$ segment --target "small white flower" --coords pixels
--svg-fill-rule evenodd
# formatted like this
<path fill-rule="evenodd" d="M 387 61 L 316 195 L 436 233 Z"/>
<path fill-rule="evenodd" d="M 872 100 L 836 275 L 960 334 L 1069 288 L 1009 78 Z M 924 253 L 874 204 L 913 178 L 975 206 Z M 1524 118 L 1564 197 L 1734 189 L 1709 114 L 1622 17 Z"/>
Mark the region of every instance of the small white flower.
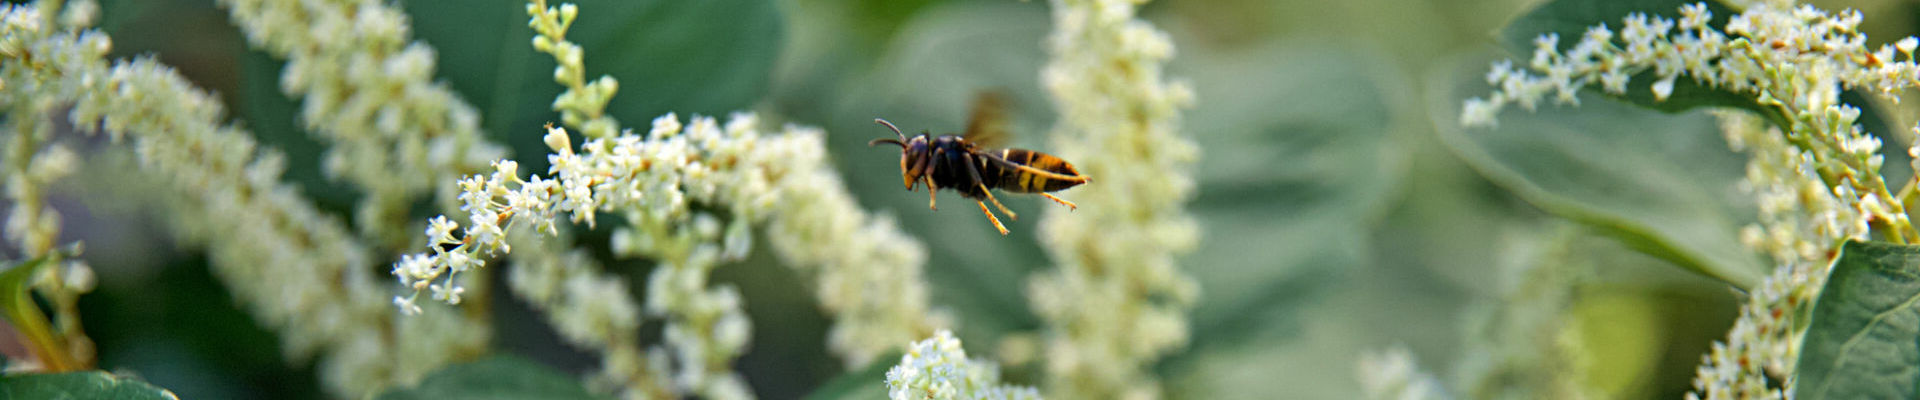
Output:
<path fill-rule="evenodd" d="M 1665 100 L 1672 94 L 1677 76 L 1678 75 L 1666 77 L 1654 82 L 1650 88 L 1656 100 Z"/>
<path fill-rule="evenodd" d="M 517 169 L 518 165 L 516 161 L 509 159 L 503 159 L 494 162 L 495 174 L 490 179 L 496 186 L 503 182 L 512 182 L 518 180 Z"/>
<path fill-rule="evenodd" d="M 443 301 L 449 304 L 458 305 L 461 301 L 461 295 L 466 289 L 451 282 L 453 275 L 448 275 L 449 282 L 444 284 L 434 284 L 430 286 L 434 297 L 437 300 Z"/>
<path fill-rule="evenodd" d="M 681 128 L 681 124 L 674 113 L 669 113 L 653 120 L 651 129 L 648 136 L 652 138 L 661 139 L 673 136 L 679 132 Z"/>
<path fill-rule="evenodd" d="M 1603 22 L 1602 24 L 1591 27 L 1585 32 L 1584 40 L 1594 42 L 1603 45 L 1607 43 L 1613 38 L 1614 34 Z"/>
<path fill-rule="evenodd" d="M 543 138 L 543 142 L 557 155 L 571 155 L 572 149 L 569 136 L 564 129 L 549 126 L 547 134 Z"/>
<path fill-rule="evenodd" d="M 1496 117 L 1498 110 L 1497 106 L 1493 103 L 1481 98 L 1471 98 L 1465 101 L 1461 117 L 1461 123 L 1466 126 L 1493 126 L 1496 122 Z"/>
<path fill-rule="evenodd" d="M 429 238 L 430 243 L 434 244 L 459 243 L 453 237 L 451 233 L 458 228 L 458 224 L 450 220 L 444 216 L 437 216 L 429 220 L 429 226 L 425 233 Z"/>
<path fill-rule="evenodd" d="M 1685 30 L 1690 30 L 1704 28 L 1711 17 L 1711 13 L 1707 8 L 1705 3 L 1692 3 L 1694 4 L 1683 5 L 1680 9 L 1681 17 L 1678 22 L 1680 29 Z"/>
<path fill-rule="evenodd" d="M 415 303 L 414 298 L 407 296 L 396 296 L 393 300 L 393 304 L 400 309 L 407 315 L 417 315 L 423 312 L 422 308 Z"/>

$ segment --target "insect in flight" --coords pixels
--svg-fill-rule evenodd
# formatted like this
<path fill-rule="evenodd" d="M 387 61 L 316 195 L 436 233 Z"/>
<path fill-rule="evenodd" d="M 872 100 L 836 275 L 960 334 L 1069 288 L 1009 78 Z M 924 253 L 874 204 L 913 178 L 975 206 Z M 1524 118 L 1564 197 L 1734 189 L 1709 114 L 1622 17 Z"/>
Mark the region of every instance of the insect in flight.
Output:
<path fill-rule="evenodd" d="M 938 189 L 951 189 L 976 203 L 1003 236 L 1009 232 L 982 200 L 992 202 L 1000 211 L 1017 221 L 1017 215 L 999 202 L 990 191 L 994 189 L 1016 193 L 1035 193 L 1073 209 L 1077 209 L 1076 204 L 1049 194 L 1088 182 L 1088 177 L 1082 175 L 1068 162 L 1052 155 L 1030 150 L 1011 148 L 996 148 L 1008 136 L 1002 100 L 998 95 L 987 93 L 976 97 L 964 135 L 932 135 L 924 131 L 915 137 L 908 138 L 893 124 L 883 119 L 874 120 L 895 132 L 898 138 L 880 138 L 869 142 L 870 146 L 886 143 L 900 146 L 902 150 L 900 162 L 904 184 L 910 192 L 919 184 L 925 184 L 930 191 L 929 208 L 935 210 Z"/>

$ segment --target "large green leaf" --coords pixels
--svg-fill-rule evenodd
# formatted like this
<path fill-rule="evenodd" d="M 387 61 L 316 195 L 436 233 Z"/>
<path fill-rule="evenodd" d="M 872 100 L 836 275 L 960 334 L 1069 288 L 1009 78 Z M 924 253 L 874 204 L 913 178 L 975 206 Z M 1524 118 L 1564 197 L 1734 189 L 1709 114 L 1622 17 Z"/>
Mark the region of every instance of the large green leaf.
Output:
<path fill-rule="evenodd" d="M 1704 114 L 1656 114 L 1586 94 L 1578 107 L 1546 106 L 1535 112 L 1514 111 L 1504 114 L 1495 128 L 1463 128 L 1458 121 L 1461 99 L 1490 90 L 1477 77 L 1482 62 L 1464 62 L 1438 72 L 1430 81 L 1430 102 L 1435 130 L 1446 146 L 1488 178 L 1549 212 L 1596 227 L 1647 253 L 1739 287 L 1756 285 L 1765 269 L 1758 257 L 1738 241 L 1737 229 L 1755 219 L 1750 197 L 1737 190 L 1744 176 L 1745 157 L 1726 148 L 1713 118 Z"/>
<path fill-rule="evenodd" d="M 81 399 L 160 400 L 172 400 L 177 398 L 173 393 L 137 380 L 117 377 L 102 371 L 88 371 L 53 374 L 29 374 L 0 377 L 0 399 L 76 400 Z"/>
<path fill-rule="evenodd" d="M 1793 392 L 1796 398 L 1806 400 L 1835 399 L 1892 399 L 1920 397 L 1920 321 L 1920 246 L 1854 241 L 1844 245 L 1814 306 L 1811 322 L 1803 339 L 1801 354 L 1796 366 L 1797 384 Z"/>
<path fill-rule="evenodd" d="M 417 387 L 390 391 L 379 396 L 380 400 L 447 399 L 485 400 L 489 399 L 560 400 L 579 400 L 600 398 L 591 394 L 575 379 L 545 366 L 513 356 L 496 356 L 473 362 L 448 366 L 428 375 Z"/>

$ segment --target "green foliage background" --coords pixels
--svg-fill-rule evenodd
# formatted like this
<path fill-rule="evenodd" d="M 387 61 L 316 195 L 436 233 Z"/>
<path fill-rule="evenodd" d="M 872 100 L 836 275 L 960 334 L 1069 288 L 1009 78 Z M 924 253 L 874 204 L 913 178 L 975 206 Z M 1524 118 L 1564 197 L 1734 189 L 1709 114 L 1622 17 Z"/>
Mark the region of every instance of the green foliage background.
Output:
<path fill-rule="evenodd" d="M 1205 225 L 1205 240 L 1182 263 L 1203 284 L 1203 299 L 1192 315 L 1193 343 L 1157 366 L 1172 399 L 1356 398 L 1355 361 L 1362 352 L 1403 342 L 1444 378 L 1455 360 L 1476 358 L 1468 315 L 1501 306 L 1518 264 L 1579 263 L 1595 271 L 1563 311 L 1587 339 L 1588 378 L 1605 394 L 1622 398 L 1677 398 L 1687 388 L 1700 354 L 1730 326 L 1736 296 L 1718 281 L 1690 271 L 1755 280 L 1768 268 L 1735 241 L 1735 229 L 1755 218 L 1750 199 L 1735 188 L 1744 164 L 1702 114 L 1664 115 L 1589 97 L 1578 110 L 1548 107 L 1538 114 L 1509 113 L 1496 130 L 1460 130 L 1454 122 L 1460 99 L 1485 92 L 1479 77 L 1501 49 L 1497 29 L 1530 7 L 1521 0 L 1163 0 L 1146 5 L 1144 16 L 1172 34 L 1179 53 L 1169 71 L 1194 83 L 1199 103 L 1185 115 L 1185 131 L 1204 148 L 1192 210 Z M 865 207 L 891 213 L 929 246 L 935 302 L 958 312 L 961 337 L 974 355 L 1000 355 L 1000 339 L 1040 328 L 1024 300 L 1025 276 L 1049 267 L 1030 220 L 1011 222 L 1004 238 L 966 208 L 926 211 L 922 195 L 899 190 L 895 155 L 863 144 L 887 132 L 869 122 L 882 116 L 909 130 L 958 131 L 970 96 L 977 90 L 1005 90 L 1014 101 L 1015 146 L 1045 150 L 1054 113 L 1037 81 L 1049 19 L 1046 3 L 993 0 L 810 0 L 640 1 L 584 0 L 571 37 L 586 48 L 588 75 L 615 75 L 622 86 L 608 112 L 634 128 L 665 112 L 709 114 L 756 109 L 765 119 L 826 127 L 832 158 Z M 84 240 L 101 287 L 81 300 L 88 331 L 99 345 L 101 367 L 134 375 L 188 398 L 302 398 L 319 396 L 311 365 L 283 360 L 276 339 L 237 307 L 194 249 L 178 249 L 141 209 L 112 202 L 120 186 L 76 183 L 56 197 L 69 239 Z M 347 216 L 357 194 L 320 177 L 315 143 L 298 127 L 298 106 L 278 91 L 278 62 L 249 49 L 211 0 L 104 0 L 103 24 L 120 56 L 154 55 L 227 100 L 235 118 L 290 155 L 290 173 L 323 207 Z M 550 81 L 551 59 L 531 51 L 522 1 L 407 0 L 415 35 L 437 48 L 440 76 L 481 111 L 489 138 L 509 145 L 526 170 L 546 170 L 538 125 L 559 118 L 547 108 L 559 88 Z M 752 350 L 736 365 L 765 398 L 863 398 L 876 392 L 881 368 L 848 372 L 823 350 L 826 323 L 799 277 L 764 253 L 719 269 L 715 278 L 741 287 L 755 328 Z M 594 366 L 591 355 L 568 348 L 523 305 L 495 295 L 496 349 L 513 357 L 465 368 L 494 371 L 535 362 L 567 377 Z M 1862 8 L 1875 38 L 1907 37 L 1920 13 L 1909 2 L 1814 2 L 1827 9 Z M 1039 365 L 1003 359 L 1011 382 L 1035 383 Z M 647 274 L 646 262 L 620 261 L 609 267 L 636 282 Z M 1052 204 L 1021 196 L 1007 205 L 1031 216 Z M 1906 109 L 1887 109 L 1887 126 L 1911 125 Z M 1906 176 L 1904 159 L 1889 159 L 1890 176 Z M 584 233 L 583 243 L 604 243 L 604 228 Z M 435 396 L 429 386 L 390 398 Z"/>

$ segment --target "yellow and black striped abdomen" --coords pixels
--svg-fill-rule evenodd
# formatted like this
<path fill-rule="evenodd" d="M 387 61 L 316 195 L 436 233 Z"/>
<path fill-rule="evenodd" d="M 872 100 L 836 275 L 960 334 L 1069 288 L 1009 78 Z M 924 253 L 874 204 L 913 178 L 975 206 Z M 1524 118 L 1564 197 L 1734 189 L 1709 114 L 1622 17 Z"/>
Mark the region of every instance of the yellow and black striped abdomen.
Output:
<path fill-rule="evenodd" d="M 1023 193 L 1051 192 L 1065 189 L 1087 182 L 1086 177 L 1080 175 L 1078 171 L 1067 161 L 1051 155 L 1035 151 L 1009 148 L 995 151 L 981 156 L 986 157 L 997 156 L 1014 165 L 1029 167 L 1033 170 L 1012 167 L 989 160 L 983 160 L 983 180 L 990 182 L 995 187 L 1003 191 Z M 1045 171 L 1039 174 L 1032 170 Z"/>

